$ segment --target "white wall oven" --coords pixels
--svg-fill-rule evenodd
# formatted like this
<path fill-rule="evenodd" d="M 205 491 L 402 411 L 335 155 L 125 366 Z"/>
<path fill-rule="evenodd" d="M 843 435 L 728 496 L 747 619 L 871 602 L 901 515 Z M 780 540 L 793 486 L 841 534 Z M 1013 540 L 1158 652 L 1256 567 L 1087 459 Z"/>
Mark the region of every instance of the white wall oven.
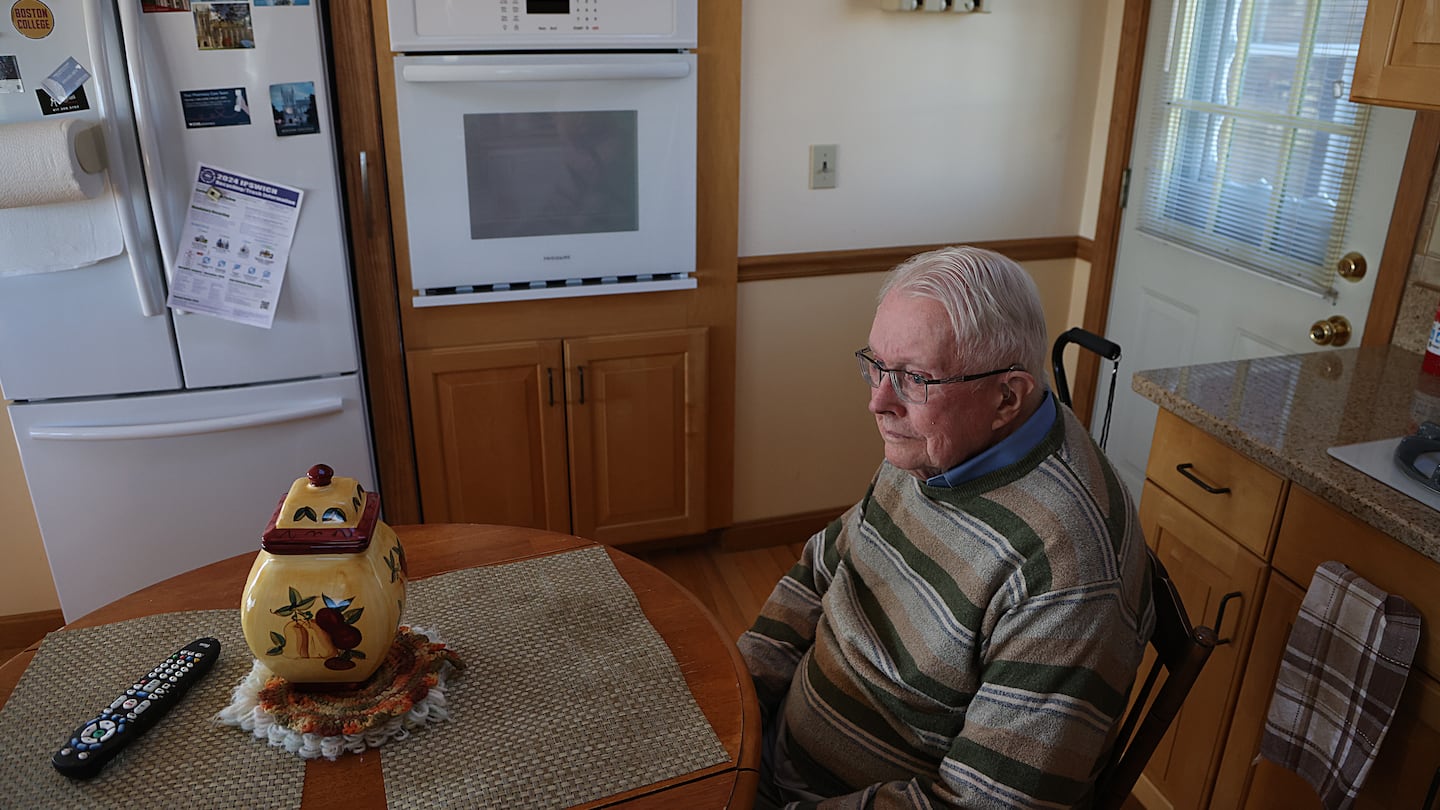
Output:
<path fill-rule="evenodd" d="M 416 307 L 519 299 L 686 289 L 695 287 L 696 43 L 697 0 L 484 0 L 467 4 L 438 0 L 390 0 L 389 9 L 409 257 Z"/>

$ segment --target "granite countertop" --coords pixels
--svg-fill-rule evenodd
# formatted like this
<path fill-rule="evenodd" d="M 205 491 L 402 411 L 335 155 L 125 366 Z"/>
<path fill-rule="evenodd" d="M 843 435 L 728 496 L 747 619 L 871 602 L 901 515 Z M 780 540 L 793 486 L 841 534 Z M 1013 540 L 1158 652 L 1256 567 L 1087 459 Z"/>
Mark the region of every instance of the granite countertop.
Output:
<path fill-rule="evenodd" d="M 1392 346 L 1349 349 L 1143 371 L 1133 376 L 1133 390 L 1238 451 L 1434 560 L 1440 561 L 1440 512 L 1328 455 L 1327 448 L 1413 434 L 1415 415 L 1440 421 L 1440 413 L 1426 412 L 1432 401 L 1416 387 L 1425 381 L 1440 395 L 1440 378 L 1421 377 L 1422 355 Z"/>

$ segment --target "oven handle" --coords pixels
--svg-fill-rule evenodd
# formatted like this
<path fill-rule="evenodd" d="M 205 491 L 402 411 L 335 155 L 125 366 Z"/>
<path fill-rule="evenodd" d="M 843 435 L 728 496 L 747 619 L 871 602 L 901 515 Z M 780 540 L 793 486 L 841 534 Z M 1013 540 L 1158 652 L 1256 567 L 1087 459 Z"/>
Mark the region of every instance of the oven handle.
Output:
<path fill-rule="evenodd" d="M 618 64 L 596 63 L 512 65 L 453 65 L 417 64 L 405 65 L 402 70 L 402 78 L 408 82 L 481 82 L 676 79 L 689 77 L 692 66 L 687 62 L 679 60 L 659 63 L 624 63 Z"/>

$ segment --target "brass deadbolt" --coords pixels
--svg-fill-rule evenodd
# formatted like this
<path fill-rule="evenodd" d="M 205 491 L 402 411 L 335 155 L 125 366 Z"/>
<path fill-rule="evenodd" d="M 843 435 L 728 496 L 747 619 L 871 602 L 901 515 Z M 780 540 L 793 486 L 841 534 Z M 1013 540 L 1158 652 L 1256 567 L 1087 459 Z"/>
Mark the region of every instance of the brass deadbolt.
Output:
<path fill-rule="evenodd" d="M 1318 345 L 1338 347 L 1344 346 L 1348 342 L 1352 332 L 1351 324 L 1344 316 L 1336 315 L 1324 320 L 1317 321 L 1312 326 L 1309 333 L 1310 340 Z"/>
<path fill-rule="evenodd" d="M 1363 255 L 1357 252 L 1350 252 L 1340 258 L 1337 264 L 1337 272 L 1343 278 L 1352 282 L 1357 282 L 1365 277 L 1367 270 L 1367 264 Z"/>

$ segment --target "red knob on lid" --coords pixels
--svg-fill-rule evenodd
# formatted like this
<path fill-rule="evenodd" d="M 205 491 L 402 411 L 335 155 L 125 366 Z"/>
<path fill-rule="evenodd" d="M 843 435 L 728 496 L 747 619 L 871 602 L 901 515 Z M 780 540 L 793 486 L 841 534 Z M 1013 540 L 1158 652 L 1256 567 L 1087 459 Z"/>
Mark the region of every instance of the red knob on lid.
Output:
<path fill-rule="evenodd" d="M 311 486 L 322 487 L 330 486 L 334 473 L 333 468 L 325 464 L 318 464 L 311 467 L 307 472 L 307 476 Z"/>

